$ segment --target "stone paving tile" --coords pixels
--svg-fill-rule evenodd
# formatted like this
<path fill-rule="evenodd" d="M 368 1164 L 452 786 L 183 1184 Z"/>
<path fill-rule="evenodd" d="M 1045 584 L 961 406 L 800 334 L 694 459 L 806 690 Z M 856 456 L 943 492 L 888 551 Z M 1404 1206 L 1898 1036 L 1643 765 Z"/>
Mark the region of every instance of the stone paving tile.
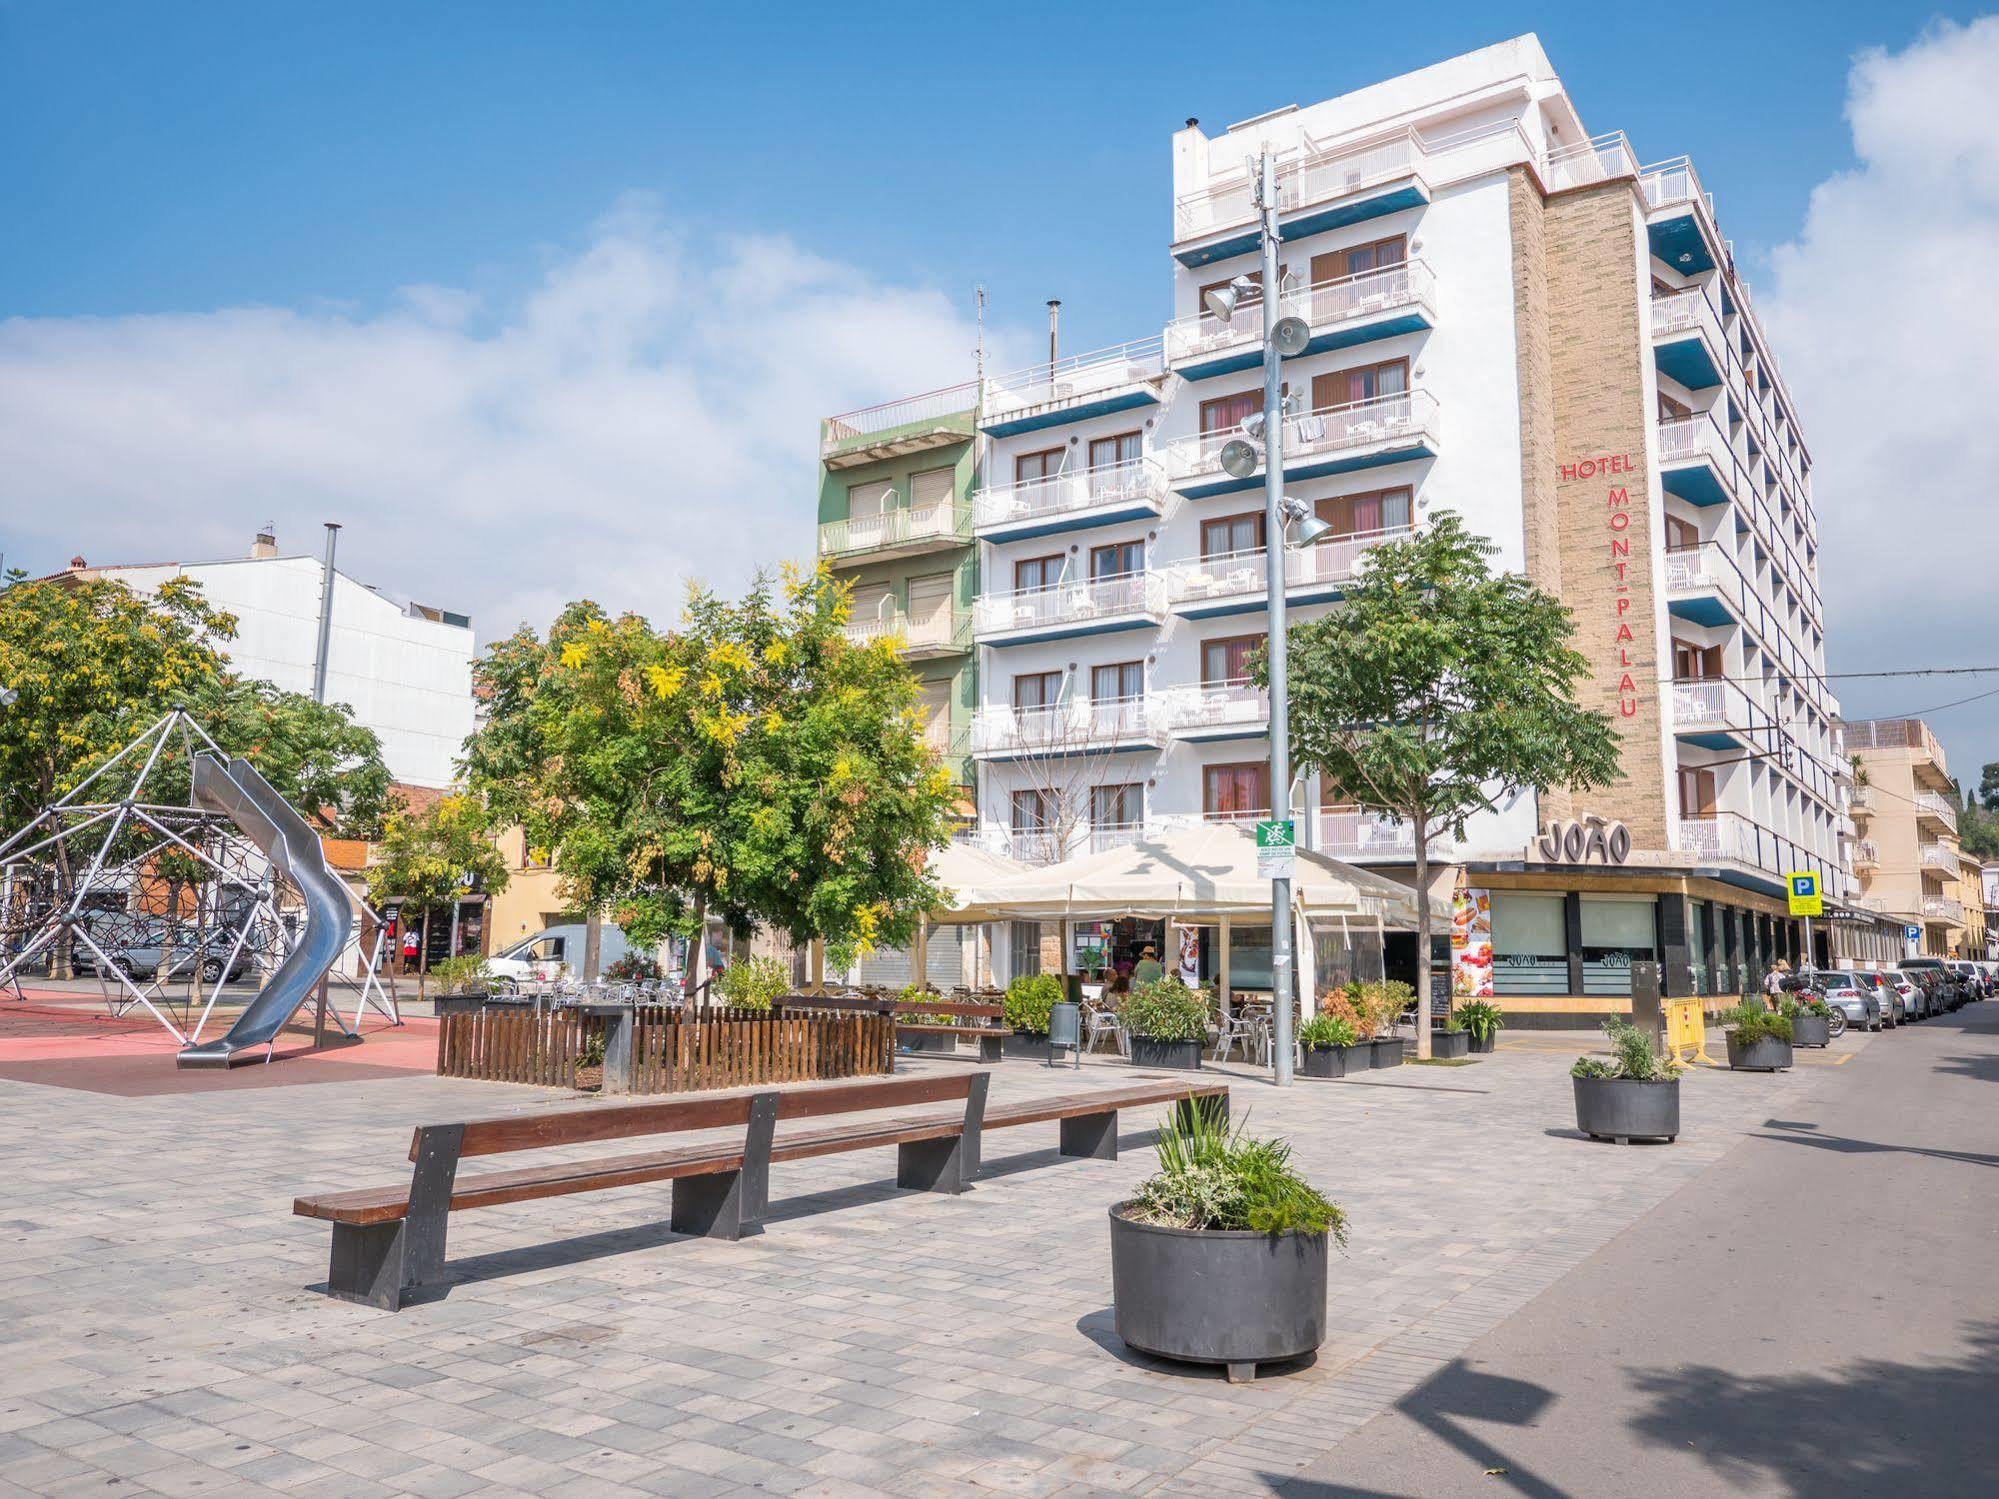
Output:
<path fill-rule="evenodd" d="M 1149 1118 L 1126 1118 L 1119 1161 L 1063 1161 L 1046 1126 L 989 1133 L 983 1182 L 960 1199 L 898 1192 L 889 1151 L 778 1165 L 766 1231 L 734 1245 L 677 1238 L 662 1227 L 669 1188 L 641 1188 L 463 1214 L 450 1225 L 450 1291 L 394 1316 L 324 1298 L 326 1227 L 288 1214 L 297 1193 L 393 1180 L 414 1123 L 576 1106 L 552 1091 L 421 1077 L 129 1099 L 1 1081 L 0 1492 L 167 1494 L 509 1495 L 1053 1495 L 1265 1493 L 1535 1296 L 1605 1241 L 1831 1074 L 1812 1066 L 1772 1078 L 1696 1072 L 1684 1086 L 1688 1131 L 1674 1148 L 1600 1147 L 1572 1137 L 1566 1050 L 1536 1043 L 1436 1077 L 1415 1069 L 1279 1091 L 1234 1068 L 1236 1116 L 1291 1140 L 1300 1164 L 1350 1211 L 1353 1246 L 1334 1266 L 1328 1342 L 1315 1361 L 1244 1386 L 1127 1352 L 1111 1331 L 1106 1214 L 1150 1169 Z M 1076 1073 L 1006 1063 L 992 1074 L 997 1099 L 1129 1081 L 1131 1068 L 1099 1059 Z"/>

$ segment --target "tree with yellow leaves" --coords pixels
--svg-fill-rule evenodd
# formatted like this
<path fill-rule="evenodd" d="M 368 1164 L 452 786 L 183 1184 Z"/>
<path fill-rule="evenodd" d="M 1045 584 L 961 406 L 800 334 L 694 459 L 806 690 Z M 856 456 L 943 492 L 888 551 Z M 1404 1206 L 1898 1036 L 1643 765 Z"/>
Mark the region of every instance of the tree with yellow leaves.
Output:
<path fill-rule="evenodd" d="M 955 792 L 951 775 L 923 740 L 916 685 L 890 644 L 854 644 L 845 637 L 849 590 L 823 569 L 757 577 L 741 600 L 728 601 L 696 586 L 677 628 L 662 633 L 637 614 L 611 618 L 587 600 L 565 608 L 545 639 L 526 629 L 492 647 L 476 668 L 489 715 L 468 751 L 468 775 L 499 816 L 523 823 L 532 844 L 553 849 L 555 865 L 580 909 L 612 915 L 641 948 L 674 933 L 696 938 L 711 911 L 741 934 L 760 923 L 801 944 L 818 938 L 837 944 L 903 943 L 940 894 L 927 876 L 927 853 L 946 840 Z"/>

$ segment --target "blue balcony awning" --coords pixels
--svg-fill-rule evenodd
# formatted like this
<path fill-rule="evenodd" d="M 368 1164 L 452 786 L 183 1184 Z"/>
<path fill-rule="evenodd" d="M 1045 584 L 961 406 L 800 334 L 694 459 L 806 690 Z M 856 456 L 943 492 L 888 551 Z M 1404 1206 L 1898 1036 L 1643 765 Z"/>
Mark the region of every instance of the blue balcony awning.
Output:
<path fill-rule="evenodd" d="M 1279 220 L 1279 236 L 1286 242 L 1425 205 L 1430 201 L 1426 186 L 1412 177 L 1351 194 L 1328 203 L 1306 206 Z M 1175 257 L 1184 267 L 1195 268 L 1255 251 L 1259 233 L 1254 222 L 1227 233 L 1224 237 L 1175 250 Z"/>
<path fill-rule="evenodd" d="M 1134 387 L 1114 388 L 1103 393 L 994 416 L 980 422 L 981 430 L 989 436 L 1009 436 L 1085 420 L 1093 417 L 1159 404 L 1159 390 L 1150 384 Z"/>

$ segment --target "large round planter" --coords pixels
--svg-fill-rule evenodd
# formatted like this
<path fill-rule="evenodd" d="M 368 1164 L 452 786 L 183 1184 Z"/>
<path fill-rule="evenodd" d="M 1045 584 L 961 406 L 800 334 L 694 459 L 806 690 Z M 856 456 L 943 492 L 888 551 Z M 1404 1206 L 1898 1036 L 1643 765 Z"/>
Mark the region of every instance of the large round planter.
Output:
<path fill-rule="evenodd" d="M 1792 1017 L 1792 1046 L 1828 1047 L 1831 1038 L 1829 1020 L 1824 1017 L 1809 1015 L 1800 1015 Z"/>
<path fill-rule="evenodd" d="M 1009 1058 L 1046 1061 L 1051 1054 L 1048 1035 L 1017 1032 L 1005 1038 L 1003 1045 L 1003 1054 Z"/>
<path fill-rule="evenodd" d="M 944 1033 L 904 1032 L 897 1037 L 900 1049 L 913 1054 L 934 1055 L 952 1055 L 956 1053 L 958 1037 L 954 1034 Z"/>
<path fill-rule="evenodd" d="M 1202 1063 L 1202 1043 L 1198 1040 L 1165 1040 L 1134 1035 L 1130 1039 L 1130 1060 L 1133 1066 L 1183 1070 L 1198 1070 Z"/>
<path fill-rule="evenodd" d="M 1371 1066 L 1377 1070 L 1401 1065 L 1404 1059 L 1403 1043 L 1399 1035 L 1374 1038 L 1368 1043 L 1372 1051 Z"/>
<path fill-rule="evenodd" d="M 1468 1032 L 1469 1040 L 1469 1054 L 1475 1055 L 1492 1054 L 1496 1048 L 1496 1032 L 1487 1033 L 1482 1039 Z"/>
<path fill-rule="evenodd" d="M 1437 1031 L 1432 1034 L 1432 1057 L 1436 1059 L 1454 1059 L 1469 1055 L 1470 1036 L 1464 1032 Z"/>
<path fill-rule="evenodd" d="M 1680 1082 L 1645 1082 L 1622 1079 L 1572 1077 L 1577 1128 L 1593 1138 L 1611 1140 L 1621 1144 L 1634 1139 L 1675 1140 L 1680 1128 Z"/>
<path fill-rule="evenodd" d="M 1289 1232 L 1273 1236 L 1247 1231 L 1197 1231 L 1154 1226 L 1123 1217 L 1125 1203 L 1110 1210 L 1115 1330 L 1128 1346 L 1148 1354 L 1190 1362 L 1226 1365 L 1231 1382 L 1254 1379 L 1257 1364 L 1305 1356 L 1319 1348 L 1325 1337 L 1328 1253 L 1327 1236 Z"/>
<path fill-rule="evenodd" d="M 1310 1047 L 1305 1050 L 1303 1060 L 1303 1072 L 1306 1077 L 1333 1079 L 1344 1077 L 1348 1069 L 1348 1054 L 1358 1048 L 1346 1047 Z"/>
<path fill-rule="evenodd" d="M 1734 1029 L 1725 1032 L 1729 1064 L 1732 1069 L 1771 1071 L 1787 1069 L 1793 1065 L 1792 1043 L 1776 1038 L 1762 1038 L 1746 1044 L 1740 1042 Z"/>

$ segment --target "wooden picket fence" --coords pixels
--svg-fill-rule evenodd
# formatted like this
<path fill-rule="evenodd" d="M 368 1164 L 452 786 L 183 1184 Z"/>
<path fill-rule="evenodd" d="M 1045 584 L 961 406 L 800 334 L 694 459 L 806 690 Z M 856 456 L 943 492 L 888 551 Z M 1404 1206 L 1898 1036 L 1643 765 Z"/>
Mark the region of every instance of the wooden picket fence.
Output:
<path fill-rule="evenodd" d="M 895 1038 L 893 1017 L 886 1014 L 778 1014 L 708 1011 L 687 1015 L 667 1009 L 639 1009 L 634 1018 L 630 1087 L 632 1094 L 673 1093 L 752 1085 L 887 1075 L 893 1072 Z M 442 1017 L 437 1069 L 441 1075 L 554 1086 L 576 1086 L 579 1066 L 602 1059 L 604 1020 L 571 1012 L 491 1009 Z"/>

